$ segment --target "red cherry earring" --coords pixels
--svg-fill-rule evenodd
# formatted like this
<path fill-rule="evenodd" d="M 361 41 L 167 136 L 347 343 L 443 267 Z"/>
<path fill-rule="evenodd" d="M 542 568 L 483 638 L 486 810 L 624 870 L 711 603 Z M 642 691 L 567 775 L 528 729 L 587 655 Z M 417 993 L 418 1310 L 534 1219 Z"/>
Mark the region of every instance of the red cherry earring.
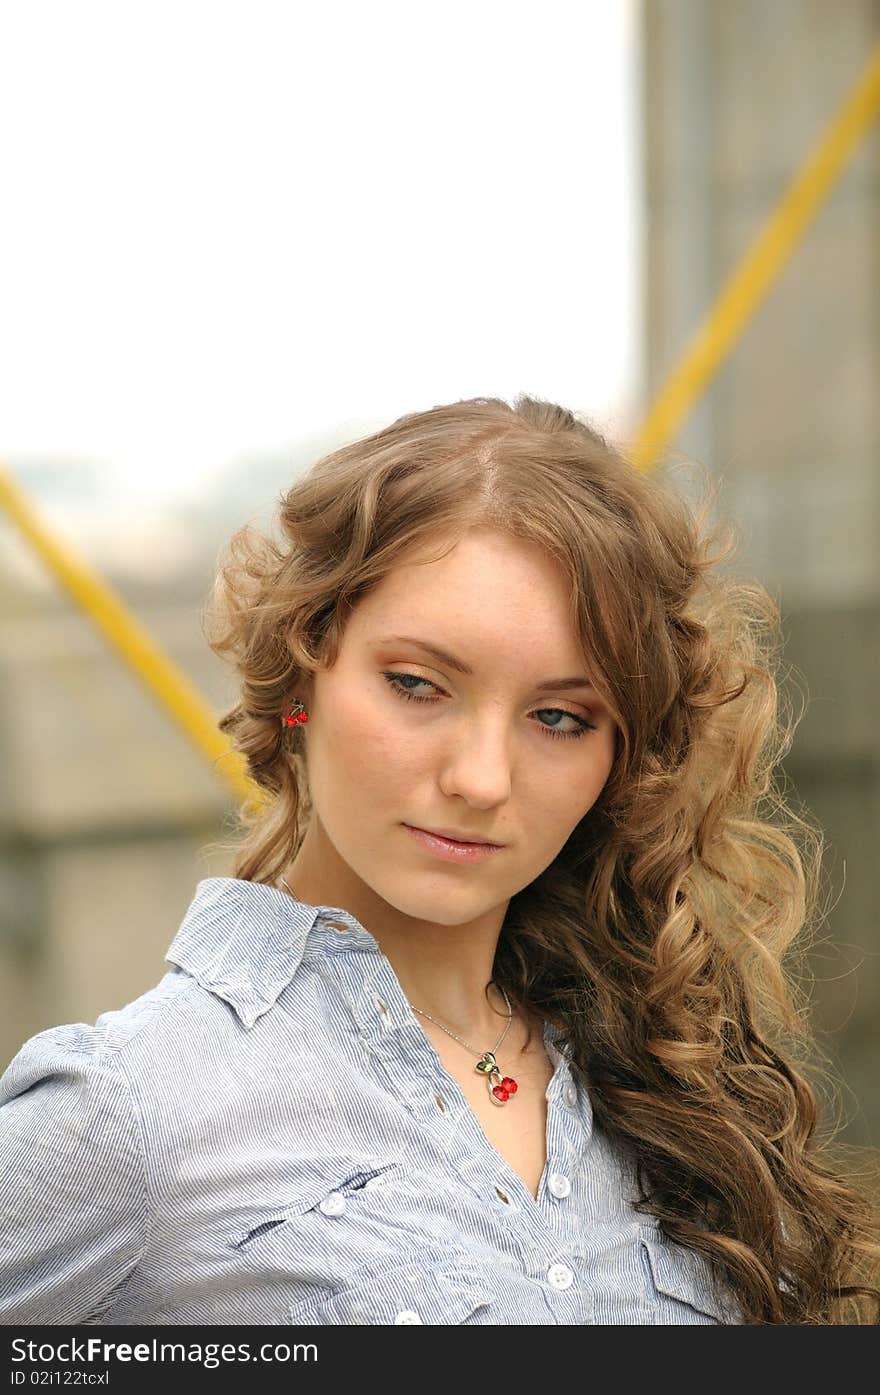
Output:
<path fill-rule="evenodd" d="M 294 726 L 299 723 L 304 723 L 308 721 L 308 714 L 301 702 L 297 701 L 292 704 L 291 710 L 287 713 L 282 715 L 282 722 L 288 726 Z"/>

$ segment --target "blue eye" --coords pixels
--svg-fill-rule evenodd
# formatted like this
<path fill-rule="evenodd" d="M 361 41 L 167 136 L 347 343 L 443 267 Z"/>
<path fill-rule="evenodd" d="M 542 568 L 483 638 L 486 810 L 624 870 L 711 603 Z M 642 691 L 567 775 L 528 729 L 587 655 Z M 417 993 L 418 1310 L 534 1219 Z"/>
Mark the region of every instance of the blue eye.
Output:
<path fill-rule="evenodd" d="M 438 698 L 428 695 L 417 694 L 403 685 L 403 680 L 409 680 L 415 683 L 425 685 L 436 692 L 440 691 L 435 684 L 415 674 L 391 671 L 383 671 L 382 675 L 390 685 L 392 691 L 405 700 L 420 702 L 436 702 Z M 540 729 L 553 739 L 579 739 L 589 730 L 597 730 L 596 724 L 563 709 L 547 708 L 537 710 L 542 714 L 557 714 L 561 717 L 568 717 L 577 724 L 577 730 L 561 731 L 539 722 Z"/>

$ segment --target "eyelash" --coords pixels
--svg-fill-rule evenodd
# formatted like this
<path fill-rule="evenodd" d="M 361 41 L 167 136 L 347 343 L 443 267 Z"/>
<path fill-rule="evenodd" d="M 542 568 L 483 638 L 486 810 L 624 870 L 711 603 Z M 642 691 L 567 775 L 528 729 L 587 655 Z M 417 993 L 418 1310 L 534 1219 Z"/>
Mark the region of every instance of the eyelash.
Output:
<path fill-rule="evenodd" d="M 406 700 L 420 702 L 434 702 L 434 698 L 424 695 L 419 695 L 398 685 L 398 679 L 409 678 L 428 685 L 436 689 L 437 685 L 419 675 L 404 672 L 390 671 L 383 671 L 382 675 L 386 680 L 394 693 Z M 558 712 L 573 719 L 578 725 L 579 730 L 564 732 L 539 724 L 542 730 L 553 739 L 579 739 L 588 731 L 597 729 L 596 725 L 563 709 L 547 708 L 538 710 L 542 712 Z"/>

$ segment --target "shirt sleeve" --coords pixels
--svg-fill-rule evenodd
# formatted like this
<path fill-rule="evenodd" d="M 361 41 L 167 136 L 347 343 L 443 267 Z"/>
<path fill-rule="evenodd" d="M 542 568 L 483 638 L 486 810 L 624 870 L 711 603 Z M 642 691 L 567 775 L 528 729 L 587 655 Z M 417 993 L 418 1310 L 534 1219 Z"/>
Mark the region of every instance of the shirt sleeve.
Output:
<path fill-rule="evenodd" d="M 115 1055 L 107 1050 L 96 1027 L 74 1024 L 47 1029 L 25 1042 L 0 1079 L 0 1324 L 76 1324 L 100 1318 L 112 1302 L 113 1294 L 137 1264 L 146 1244 L 149 1217 L 146 1195 L 146 1176 L 139 1117 L 129 1086 Z"/>

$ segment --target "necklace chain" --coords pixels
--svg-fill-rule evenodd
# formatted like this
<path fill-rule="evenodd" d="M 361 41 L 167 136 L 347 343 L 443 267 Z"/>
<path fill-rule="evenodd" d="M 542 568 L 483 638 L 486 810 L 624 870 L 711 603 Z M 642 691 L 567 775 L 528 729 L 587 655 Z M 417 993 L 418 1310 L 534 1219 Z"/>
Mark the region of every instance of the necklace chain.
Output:
<path fill-rule="evenodd" d="M 430 1014 L 413 1006 L 414 1011 L 427 1018 L 440 1027 L 445 1032 L 463 1045 L 472 1054 L 481 1054 L 456 1034 Z M 503 986 L 498 985 L 504 997 L 508 1012 L 508 1019 L 500 1038 L 490 1052 L 494 1056 L 502 1044 L 510 1028 L 513 1015 L 511 1005 Z"/>
<path fill-rule="evenodd" d="M 459 1036 L 430 1014 L 413 1006 L 413 1011 L 432 1021 L 451 1037 L 460 1042 L 470 1053 L 481 1055 L 486 1053 L 479 1053 Z M 511 1025 L 513 1014 L 511 1005 L 506 992 L 502 985 L 498 985 L 504 998 L 508 1014 L 506 1025 L 498 1041 L 488 1054 L 495 1055 L 505 1039 Z M 290 894 L 295 895 L 283 875 L 282 875 L 279 879 L 284 885 Z"/>

